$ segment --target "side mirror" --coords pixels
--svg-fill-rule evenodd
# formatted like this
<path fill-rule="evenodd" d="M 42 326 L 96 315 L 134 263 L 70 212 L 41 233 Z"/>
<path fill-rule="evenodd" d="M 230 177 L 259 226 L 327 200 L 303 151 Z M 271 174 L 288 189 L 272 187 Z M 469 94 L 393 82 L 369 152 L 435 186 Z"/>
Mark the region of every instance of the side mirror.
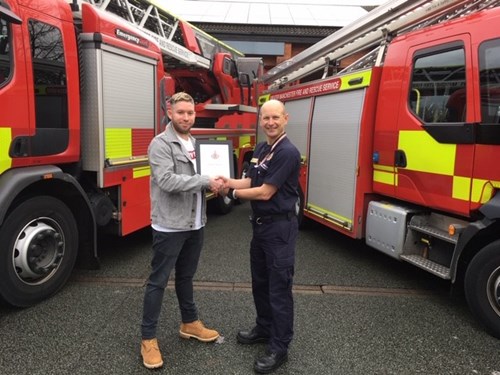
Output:
<path fill-rule="evenodd" d="M 4 7 L 0 5 L 0 19 L 2 19 L 8 22 L 15 24 L 22 24 L 22 20 L 16 14 Z"/>

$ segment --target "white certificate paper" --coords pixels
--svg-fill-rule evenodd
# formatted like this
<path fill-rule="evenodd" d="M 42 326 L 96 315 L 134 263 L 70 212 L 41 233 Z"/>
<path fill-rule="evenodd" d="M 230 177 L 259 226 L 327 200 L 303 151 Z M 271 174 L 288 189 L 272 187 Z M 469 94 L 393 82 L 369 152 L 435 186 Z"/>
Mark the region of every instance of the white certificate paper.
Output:
<path fill-rule="evenodd" d="M 197 171 L 199 175 L 218 176 L 223 176 L 233 178 L 233 156 L 232 141 L 201 140 L 196 140 L 196 153 Z"/>

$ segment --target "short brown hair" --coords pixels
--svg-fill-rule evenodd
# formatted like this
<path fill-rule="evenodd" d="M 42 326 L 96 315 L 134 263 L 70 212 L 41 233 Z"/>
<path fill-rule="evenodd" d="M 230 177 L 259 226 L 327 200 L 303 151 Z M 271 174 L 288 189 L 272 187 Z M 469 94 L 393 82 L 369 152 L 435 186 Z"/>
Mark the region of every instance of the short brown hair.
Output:
<path fill-rule="evenodd" d="M 172 95 L 172 96 L 169 100 L 169 104 L 172 105 L 176 104 L 176 103 L 184 101 L 184 102 L 188 102 L 194 104 L 194 100 L 192 97 L 192 96 L 185 92 L 179 92 Z"/>

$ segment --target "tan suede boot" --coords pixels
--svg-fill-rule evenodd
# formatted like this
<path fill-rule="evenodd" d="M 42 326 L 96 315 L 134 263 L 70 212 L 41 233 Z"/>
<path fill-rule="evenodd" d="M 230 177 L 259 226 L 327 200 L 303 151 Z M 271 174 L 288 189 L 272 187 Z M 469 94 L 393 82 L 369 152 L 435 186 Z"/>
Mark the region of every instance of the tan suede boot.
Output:
<path fill-rule="evenodd" d="M 179 334 L 180 332 L 180 337 L 185 339 L 194 338 L 200 341 L 204 342 L 208 342 L 215 341 L 219 337 L 219 333 L 214 330 L 206 328 L 200 320 L 189 323 L 181 323 L 180 329 Z"/>
<path fill-rule="evenodd" d="M 163 362 L 160 350 L 158 344 L 156 337 L 155 339 L 142 340 L 141 347 L 141 354 L 143 359 L 143 363 L 146 368 L 151 369 L 155 369 L 163 366 Z"/>

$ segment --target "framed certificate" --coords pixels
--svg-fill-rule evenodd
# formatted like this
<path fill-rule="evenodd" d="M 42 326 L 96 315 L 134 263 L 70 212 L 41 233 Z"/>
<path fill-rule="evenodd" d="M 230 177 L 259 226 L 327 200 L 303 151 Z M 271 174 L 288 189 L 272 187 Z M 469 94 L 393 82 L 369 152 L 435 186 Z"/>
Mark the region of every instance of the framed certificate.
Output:
<path fill-rule="evenodd" d="M 221 141 L 196 139 L 196 153 L 197 173 L 201 175 L 216 176 L 223 176 L 232 178 L 234 177 L 233 156 L 233 152 L 232 141 Z"/>

